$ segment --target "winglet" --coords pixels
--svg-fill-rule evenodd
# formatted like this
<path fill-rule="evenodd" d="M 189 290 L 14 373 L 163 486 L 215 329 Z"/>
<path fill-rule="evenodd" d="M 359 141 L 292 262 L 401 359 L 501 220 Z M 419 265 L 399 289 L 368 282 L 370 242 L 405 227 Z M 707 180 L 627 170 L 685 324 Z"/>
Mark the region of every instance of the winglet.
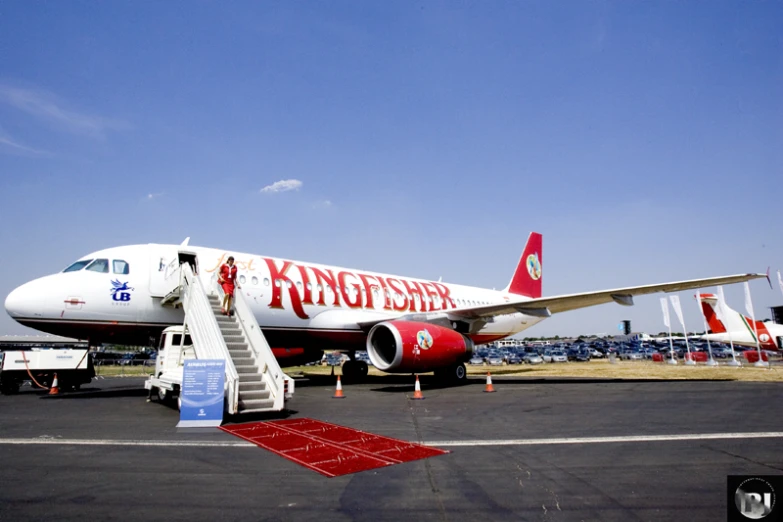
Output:
<path fill-rule="evenodd" d="M 771 282 L 770 275 L 770 267 L 768 266 L 766 273 L 766 278 L 769 284 L 771 289 L 773 289 L 773 286 Z"/>
<path fill-rule="evenodd" d="M 531 232 L 526 245 L 510 283 L 506 289 L 506 292 L 533 298 L 538 298 L 542 296 L 542 234 L 535 232 Z"/>

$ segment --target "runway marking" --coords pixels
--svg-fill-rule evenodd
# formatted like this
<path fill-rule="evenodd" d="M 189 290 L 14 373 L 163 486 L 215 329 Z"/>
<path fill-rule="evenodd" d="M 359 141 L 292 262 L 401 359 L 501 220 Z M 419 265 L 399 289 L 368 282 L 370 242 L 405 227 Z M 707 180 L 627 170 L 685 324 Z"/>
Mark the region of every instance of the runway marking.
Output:
<path fill-rule="evenodd" d="M 93 446 L 145 446 L 168 447 L 246 447 L 253 448 L 257 446 L 248 442 L 228 441 L 178 441 L 144 440 L 78 439 L 55 438 L 47 437 L 45 438 L 29 438 L 25 439 L 19 438 L 0 439 L 0 445 L 70 445 Z"/>
<path fill-rule="evenodd" d="M 629 443 L 642 442 L 746 439 L 773 438 L 783 438 L 783 432 L 750 432 L 746 433 L 716 433 L 627 436 L 558 438 L 518 439 L 474 440 L 423 441 L 423 445 L 456 447 L 485 446 L 531 446 L 561 444 Z M 179 441 L 145 440 L 91 439 L 76 439 L 45 437 L 37 438 L 0 438 L 0 445 L 66 445 L 89 446 L 128 446 L 151 447 L 208 447 L 231 448 L 256 448 L 256 444 L 240 441 Z"/>
<path fill-rule="evenodd" d="M 594 437 L 557 438 L 535 439 L 482 440 L 448 441 L 429 441 L 425 443 L 439 446 L 507 446 L 567 444 L 623 443 L 628 442 L 688 441 L 693 440 L 749 439 L 754 438 L 783 438 L 783 432 L 752 432 L 750 433 L 721 433 L 654 435 Z"/>

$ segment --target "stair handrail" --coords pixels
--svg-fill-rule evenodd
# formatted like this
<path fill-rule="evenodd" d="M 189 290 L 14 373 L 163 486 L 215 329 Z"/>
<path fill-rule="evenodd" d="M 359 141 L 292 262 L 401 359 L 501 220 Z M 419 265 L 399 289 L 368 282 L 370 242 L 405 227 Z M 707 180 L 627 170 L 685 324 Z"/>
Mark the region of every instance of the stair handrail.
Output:
<path fill-rule="evenodd" d="M 228 414 L 237 414 L 239 395 L 239 377 L 227 347 L 206 292 L 200 280 L 194 273 L 189 264 L 183 263 L 180 268 L 181 278 L 181 292 L 186 321 L 193 343 L 197 359 L 214 359 L 225 360 L 226 382 L 228 394 Z"/>
<path fill-rule="evenodd" d="M 285 399 L 284 374 L 253 313 L 246 298 L 240 289 L 236 288 L 234 294 L 234 310 L 240 326 L 247 340 L 248 346 L 253 354 L 260 371 L 274 401 L 274 410 L 281 411 L 284 407 Z M 210 282 L 210 291 L 222 301 L 224 294 L 222 287 L 217 282 L 217 277 L 213 276 Z"/>

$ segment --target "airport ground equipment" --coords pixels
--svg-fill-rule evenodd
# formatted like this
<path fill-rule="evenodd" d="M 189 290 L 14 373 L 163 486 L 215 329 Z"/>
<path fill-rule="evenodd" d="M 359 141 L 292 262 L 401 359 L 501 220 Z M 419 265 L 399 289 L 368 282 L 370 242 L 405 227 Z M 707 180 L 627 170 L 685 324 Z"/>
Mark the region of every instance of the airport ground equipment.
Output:
<path fill-rule="evenodd" d="M 235 291 L 234 315 L 226 316 L 221 311 L 222 289 L 214 276 L 206 287 L 193 271 L 198 268 L 195 255 L 180 251 L 179 266 L 168 275 L 172 288 L 161 301 L 162 306 L 181 307 L 185 314 L 184 326 L 168 327 L 161 337 L 161 350 L 156 361 L 155 374 L 145 382 L 145 388 L 162 399 L 178 399 L 183 377 L 184 360 L 189 358 L 226 360 L 226 410 L 228 414 L 237 414 L 279 411 L 285 408 L 285 400 L 293 396 L 295 381 L 283 373 L 252 312 L 240 290 Z"/>
<path fill-rule="evenodd" d="M 28 350 L 0 352 L 0 392 L 7 395 L 17 393 L 22 383 L 29 380 L 35 385 L 47 388 L 53 380 L 55 371 L 59 378 L 59 387 L 65 390 L 72 389 L 78 389 L 81 385 L 90 383 L 95 374 L 93 363 L 87 349 L 54 349 L 35 348 Z"/>

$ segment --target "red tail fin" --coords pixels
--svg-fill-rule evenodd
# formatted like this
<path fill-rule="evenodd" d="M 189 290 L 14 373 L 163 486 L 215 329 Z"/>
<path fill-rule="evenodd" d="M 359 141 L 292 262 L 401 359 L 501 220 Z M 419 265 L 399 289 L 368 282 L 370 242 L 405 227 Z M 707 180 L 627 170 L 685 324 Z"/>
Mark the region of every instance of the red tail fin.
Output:
<path fill-rule="evenodd" d="M 727 331 L 725 326 L 717 316 L 714 307 L 717 306 L 717 298 L 711 294 L 697 294 L 697 298 L 700 300 L 703 313 L 706 320 L 712 333 L 724 333 Z"/>
<path fill-rule="evenodd" d="M 542 235 L 533 231 L 529 237 L 515 272 L 509 285 L 506 291 L 511 293 L 533 298 L 542 297 Z"/>

